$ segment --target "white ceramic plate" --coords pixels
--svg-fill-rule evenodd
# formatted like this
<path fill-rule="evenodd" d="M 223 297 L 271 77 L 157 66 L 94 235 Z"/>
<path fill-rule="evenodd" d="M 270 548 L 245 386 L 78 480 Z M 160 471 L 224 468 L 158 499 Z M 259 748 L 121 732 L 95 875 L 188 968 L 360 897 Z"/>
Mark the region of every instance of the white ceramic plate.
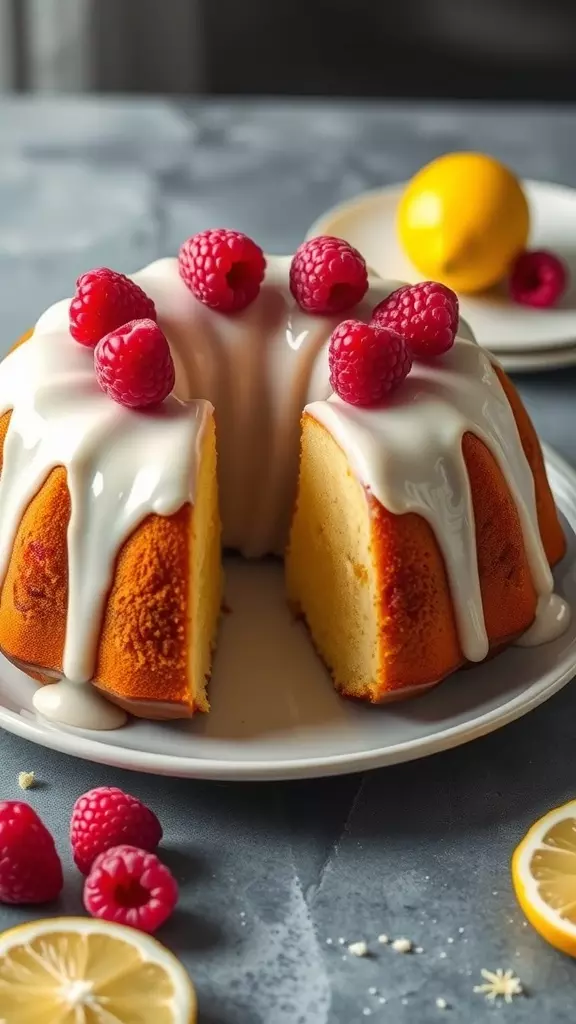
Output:
<path fill-rule="evenodd" d="M 502 288 L 478 297 L 460 296 L 462 314 L 470 323 L 479 342 L 496 353 L 509 356 L 555 350 L 576 345 L 576 190 L 545 182 L 525 181 L 524 185 L 531 209 L 531 232 L 529 244 L 531 248 L 549 248 L 563 257 L 570 268 L 571 284 L 558 306 L 547 310 L 538 310 L 510 302 Z M 408 260 L 398 244 L 395 223 L 397 203 L 405 185 L 398 184 L 358 196 L 326 212 L 309 229 L 307 238 L 319 234 L 333 234 L 346 239 L 360 250 L 369 264 L 383 277 L 413 281 L 420 280 L 421 276 Z"/>
<path fill-rule="evenodd" d="M 212 712 L 191 722 L 157 723 L 135 720 L 116 732 L 99 733 L 60 728 L 34 716 L 32 705 L 34 682 L 0 658 L 0 726 L 33 742 L 97 762 L 159 774 L 208 779 L 262 780 L 310 777 L 352 772 L 419 758 L 472 740 L 512 721 L 549 698 L 576 674 L 576 614 L 569 632 L 552 644 L 534 649 L 511 648 L 490 662 L 457 674 L 425 696 L 387 707 L 363 707 L 339 698 L 312 649 L 303 627 L 292 620 L 284 602 L 282 567 L 273 561 L 256 564 L 236 561 L 228 566 L 227 600 L 233 612 L 225 617 L 211 688 Z M 557 588 L 576 608 L 576 473 L 552 451 L 547 452 L 548 468 L 556 499 L 567 521 L 570 549 L 556 575 Z"/>
<path fill-rule="evenodd" d="M 561 348 L 549 350 L 542 352 L 519 352 L 511 354 L 500 352 L 497 358 L 508 373 L 538 373 L 576 366 L 576 346 L 569 348 Z"/>

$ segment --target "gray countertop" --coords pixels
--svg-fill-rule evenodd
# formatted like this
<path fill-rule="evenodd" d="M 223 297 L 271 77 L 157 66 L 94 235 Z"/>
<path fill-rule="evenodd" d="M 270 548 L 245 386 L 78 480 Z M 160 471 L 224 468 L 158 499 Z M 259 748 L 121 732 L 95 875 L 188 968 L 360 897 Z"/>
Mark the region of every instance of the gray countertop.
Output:
<path fill-rule="evenodd" d="M 164 825 L 166 858 L 182 884 L 180 907 L 159 936 L 181 956 L 198 986 L 202 1024 L 355 1024 L 366 1019 L 397 1024 L 428 1024 L 439 1019 L 481 1022 L 495 1020 L 573 1024 L 576 976 L 575 964 L 546 946 L 525 923 L 510 889 L 509 855 L 529 823 L 547 809 L 576 795 L 575 725 L 576 691 L 570 686 L 526 718 L 485 739 L 428 760 L 354 777 L 292 784 L 222 785 L 140 776 L 77 761 L 0 733 L 0 798 L 19 798 L 18 771 L 34 769 L 42 783 L 26 795 L 58 837 L 67 872 L 66 892 L 54 913 L 80 912 L 80 886 L 66 847 L 67 822 L 74 798 L 93 785 L 118 784 L 144 799 L 158 812 Z M 70 292 L 76 274 L 102 261 L 127 272 L 176 248 L 184 238 L 207 225 L 242 228 L 271 251 L 291 251 L 315 217 L 333 203 L 366 188 L 401 180 L 440 152 L 461 148 L 488 150 L 524 175 L 576 185 L 576 109 L 284 102 L 183 102 L 65 99 L 0 103 L 0 300 L 3 350 L 48 303 Z M 541 435 L 576 465 L 576 372 L 564 372 L 517 379 Z M 472 991 L 482 968 L 513 967 L 524 983 L 528 995 L 497 1011 Z M 411 938 L 424 952 L 404 956 L 376 943 L 380 933 Z M 337 939 L 368 939 L 374 955 L 363 960 L 347 955 Z M 32 916 L 29 910 L 1 907 L 0 928 Z M 436 1008 L 437 997 L 447 999 L 449 1011 Z"/>

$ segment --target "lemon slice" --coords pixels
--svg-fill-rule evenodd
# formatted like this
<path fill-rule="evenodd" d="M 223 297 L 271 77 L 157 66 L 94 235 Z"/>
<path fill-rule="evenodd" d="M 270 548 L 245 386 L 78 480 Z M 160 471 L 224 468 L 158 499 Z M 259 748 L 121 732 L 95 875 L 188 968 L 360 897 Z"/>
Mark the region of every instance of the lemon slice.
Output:
<path fill-rule="evenodd" d="M 576 799 L 551 811 L 535 823 L 515 850 L 512 861 L 512 879 L 517 898 L 527 918 L 541 936 L 558 949 L 576 958 Z"/>
<path fill-rule="evenodd" d="M 0 1020 L 5 1024 L 126 1024 L 196 1024 L 196 1000 L 193 987 L 184 968 L 170 952 L 149 936 L 124 926 L 89 918 L 56 918 L 26 923 L 0 935 Z"/>

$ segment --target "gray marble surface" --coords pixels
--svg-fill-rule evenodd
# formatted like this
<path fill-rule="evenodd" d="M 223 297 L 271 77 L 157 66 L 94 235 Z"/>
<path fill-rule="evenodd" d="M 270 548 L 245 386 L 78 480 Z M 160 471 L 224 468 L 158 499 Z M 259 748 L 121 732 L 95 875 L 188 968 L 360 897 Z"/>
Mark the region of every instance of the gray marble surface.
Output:
<path fill-rule="evenodd" d="M 575 739 L 576 691 L 571 686 L 525 719 L 467 747 L 420 762 L 355 777 L 295 784 L 235 785 L 197 783 L 134 775 L 76 761 L 0 733 L 0 798 L 18 798 L 17 772 L 33 769 L 42 783 L 26 795 L 58 837 L 67 872 L 66 892 L 54 913 L 74 913 L 80 910 L 80 887 L 66 847 L 68 813 L 76 796 L 93 785 L 116 783 L 148 801 L 164 821 L 166 858 L 182 884 L 181 906 L 160 937 L 182 957 L 198 985 L 202 1024 L 355 1024 L 362 1021 L 426 1024 L 437 1020 L 470 1021 L 574 1022 L 576 971 L 573 963 L 545 946 L 526 924 L 510 892 L 509 854 L 529 823 L 550 807 L 576 795 Z M 281 102 L 60 101 L 0 103 L 0 300 L 3 347 L 27 327 L 46 304 L 70 291 L 75 274 L 101 261 L 129 271 L 157 255 L 174 251 L 183 238 L 206 226 L 224 225 L 247 230 L 268 250 L 287 251 L 297 244 L 310 222 L 326 207 L 367 187 L 400 180 L 436 154 L 456 148 L 483 148 L 510 162 L 521 174 L 576 184 L 576 110 L 562 109 Z M 541 434 L 576 465 L 576 372 L 561 372 L 518 380 Z M 507 1007 L 491 1008 L 473 990 L 482 968 L 514 968 L 528 993 Z M 402 956 L 375 942 L 379 933 L 409 936 L 424 952 Z M 373 955 L 361 960 L 347 955 L 337 939 L 368 939 Z M 2 907 L 0 928 L 32 916 L 28 910 Z M 445 998 L 451 1009 L 438 1010 L 436 998 Z"/>

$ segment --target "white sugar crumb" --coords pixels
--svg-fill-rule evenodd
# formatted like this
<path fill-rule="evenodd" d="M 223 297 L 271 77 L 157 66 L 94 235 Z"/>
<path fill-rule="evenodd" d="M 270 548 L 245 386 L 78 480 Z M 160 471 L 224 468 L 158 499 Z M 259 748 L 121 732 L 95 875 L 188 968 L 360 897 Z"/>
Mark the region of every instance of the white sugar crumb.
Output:
<path fill-rule="evenodd" d="M 514 997 L 523 994 L 522 984 L 520 980 L 511 969 L 504 971 L 499 967 L 495 972 L 484 969 L 481 970 L 481 975 L 485 979 L 485 983 L 474 987 L 474 992 L 485 996 L 488 1001 L 495 1002 L 498 997 L 502 997 L 506 1003 L 511 1003 Z"/>
<path fill-rule="evenodd" d="M 447 941 L 449 944 L 453 944 L 454 942 L 454 938 L 452 937 L 448 937 Z"/>
<path fill-rule="evenodd" d="M 344 945 L 345 943 L 345 938 L 343 937 L 339 937 L 338 940 L 338 944 L 340 945 Z"/>
<path fill-rule="evenodd" d="M 370 988 L 369 986 L 368 993 L 371 995 L 375 996 L 377 993 L 377 989 L 375 986 L 371 986 Z"/>
<path fill-rule="evenodd" d="M 386 1004 L 386 997 L 379 997 L 379 1001 L 378 999 L 379 1004 L 383 1005 Z"/>
<path fill-rule="evenodd" d="M 380 934 L 378 937 L 378 942 L 381 944 L 388 944 L 390 940 L 389 939 L 388 935 L 384 934 Z"/>
<path fill-rule="evenodd" d="M 424 950 L 422 946 L 416 946 L 414 950 L 414 951 L 416 954 L 420 954 L 424 952 Z"/>
<path fill-rule="evenodd" d="M 372 1010 L 368 1007 L 364 1007 L 362 1012 L 364 1016 L 369 1016 L 372 1014 Z"/>
<path fill-rule="evenodd" d="M 19 787 L 23 790 L 27 790 L 35 786 L 35 772 L 31 771 L 27 772 L 23 771 L 18 774 L 18 783 Z"/>
<path fill-rule="evenodd" d="M 327 938 L 326 940 L 326 944 L 328 945 L 332 945 L 333 943 L 333 942 L 332 938 Z"/>
<path fill-rule="evenodd" d="M 396 939 L 392 942 L 392 947 L 395 952 L 402 953 L 408 953 L 412 951 L 413 947 L 412 941 L 409 939 L 401 937 Z"/>
<path fill-rule="evenodd" d="M 404 998 L 401 999 L 401 1002 L 403 1006 L 407 1006 L 408 1004 L 408 999 L 404 997 Z"/>
<path fill-rule="evenodd" d="M 446 959 L 447 958 L 447 954 L 445 951 L 441 951 L 438 956 L 442 959 Z"/>
<path fill-rule="evenodd" d="M 363 957 L 367 956 L 368 952 L 368 947 L 366 941 L 358 941 L 348 945 L 348 952 L 352 955 L 358 957 Z"/>
<path fill-rule="evenodd" d="M 458 928 L 458 930 L 459 934 L 463 934 L 465 930 L 462 926 Z"/>
<path fill-rule="evenodd" d="M 446 1000 L 444 998 L 440 997 L 436 999 L 436 1007 L 441 1010 L 445 1010 L 448 1008 L 448 1004 Z"/>

